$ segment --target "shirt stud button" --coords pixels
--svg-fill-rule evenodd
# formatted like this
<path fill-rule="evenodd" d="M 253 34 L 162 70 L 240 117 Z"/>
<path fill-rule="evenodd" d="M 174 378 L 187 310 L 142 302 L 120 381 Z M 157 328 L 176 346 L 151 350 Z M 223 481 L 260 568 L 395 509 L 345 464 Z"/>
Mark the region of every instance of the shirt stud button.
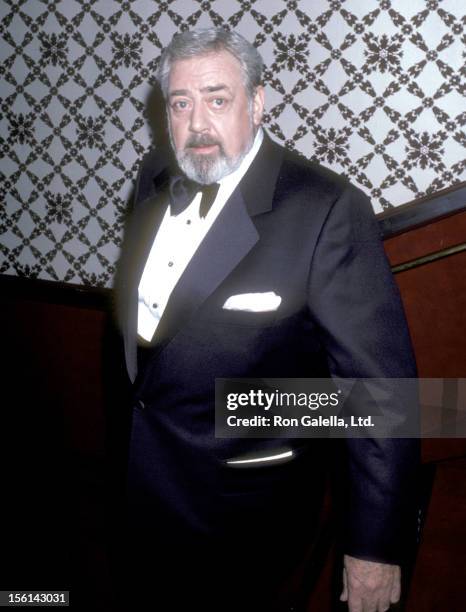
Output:
<path fill-rule="evenodd" d="M 169 261 L 168 264 L 169 267 L 172 267 L 173 265 L 173 261 Z"/>
<path fill-rule="evenodd" d="M 155 309 L 158 307 L 158 304 L 154 302 L 152 305 L 152 308 Z"/>

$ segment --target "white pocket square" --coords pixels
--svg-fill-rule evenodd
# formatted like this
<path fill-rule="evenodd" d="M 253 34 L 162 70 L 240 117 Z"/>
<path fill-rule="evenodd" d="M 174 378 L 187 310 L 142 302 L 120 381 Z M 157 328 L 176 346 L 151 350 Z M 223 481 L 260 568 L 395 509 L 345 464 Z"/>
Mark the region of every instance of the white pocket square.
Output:
<path fill-rule="evenodd" d="M 247 293 L 230 296 L 223 305 L 223 309 L 230 310 L 235 310 L 255 312 L 264 312 L 277 310 L 281 302 L 282 298 L 274 292 L 264 292 L 262 293 Z"/>

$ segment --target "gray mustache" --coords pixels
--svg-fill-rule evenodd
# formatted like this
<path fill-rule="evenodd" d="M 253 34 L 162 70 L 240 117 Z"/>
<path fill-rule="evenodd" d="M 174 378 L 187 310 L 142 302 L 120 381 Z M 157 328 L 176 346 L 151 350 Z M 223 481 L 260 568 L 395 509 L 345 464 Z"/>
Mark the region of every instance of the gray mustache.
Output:
<path fill-rule="evenodd" d="M 185 148 L 216 145 L 221 145 L 217 141 L 206 135 L 202 135 L 198 136 L 193 136 L 186 142 Z"/>

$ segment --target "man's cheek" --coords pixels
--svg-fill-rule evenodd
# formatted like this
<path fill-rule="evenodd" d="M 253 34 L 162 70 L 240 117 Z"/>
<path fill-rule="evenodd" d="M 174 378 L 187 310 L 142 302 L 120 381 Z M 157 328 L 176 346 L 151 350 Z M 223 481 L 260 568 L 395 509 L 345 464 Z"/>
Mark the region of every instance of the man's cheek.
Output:
<path fill-rule="evenodd" d="M 182 152 L 182 151 L 186 152 L 186 143 L 187 139 L 178 134 L 178 135 L 174 134 L 173 137 L 175 148 L 178 152 Z"/>
<path fill-rule="evenodd" d="M 183 144 L 186 139 L 185 135 L 187 130 L 184 126 L 182 121 L 178 118 L 172 117 L 170 120 L 171 130 L 172 136 L 175 143 L 178 147 Z"/>

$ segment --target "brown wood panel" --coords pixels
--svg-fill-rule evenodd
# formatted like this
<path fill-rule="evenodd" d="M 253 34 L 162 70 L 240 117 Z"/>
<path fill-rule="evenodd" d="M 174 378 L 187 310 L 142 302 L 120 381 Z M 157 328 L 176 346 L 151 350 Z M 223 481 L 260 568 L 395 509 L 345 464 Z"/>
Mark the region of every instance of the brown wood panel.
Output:
<path fill-rule="evenodd" d="M 25 299 L 9 299 L 2 304 L 4 315 L 9 323 L 3 338 L 3 344 L 8 360 L 8 384 L 16 390 L 14 404 L 19 414 L 23 411 L 26 415 L 32 411 L 42 415 L 41 422 L 44 428 L 55 421 L 62 430 L 64 443 L 67 449 L 83 455 L 100 456 L 104 453 L 105 427 L 103 388 L 102 345 L 106 313 L 101 311 Z"/>
<path fill-rule="evenodd" d="M 420 377 L 433 378 L 466 378 L 466 252 L 462 252 L 398 273 L 395 278 L 399 286 L 415 351 Z M 440 219 L 424 227 L 410 231 L 385 241 L 385 247 L 392 265 L 403 263 L 466 241 L 466 212 L 461 212 L 446 218 Z M 466 456 L 466 439 L 427 439 L 422 441 L 422 458 L 424 462 L 438 461 L 454 457 Z"/>
<path fill-rule="evenodd" d="M 393 266 L 466 242 L 466 210 L 454 215 L 441 219 L 424 226 L 385 240 L 384 245 L 391 264 Z"/>
<path fill-rule="evenodd" d="M 400 289 L 416 354 L 420 377 L 466 377 L 466 251 L 440 260 L 397 274 L 396 279 Z"/>
<path fill-rule="evenodd" d="M 445 462 L 438 466 L 426 521 L 412 580 L 410 592 L 405 612 L 463 612 L 466 607 L 466 596 L 464 590 L 464 585 L 466 574 L 466 526 L 464 518 L 466 514 L 466 459 Z"/>

